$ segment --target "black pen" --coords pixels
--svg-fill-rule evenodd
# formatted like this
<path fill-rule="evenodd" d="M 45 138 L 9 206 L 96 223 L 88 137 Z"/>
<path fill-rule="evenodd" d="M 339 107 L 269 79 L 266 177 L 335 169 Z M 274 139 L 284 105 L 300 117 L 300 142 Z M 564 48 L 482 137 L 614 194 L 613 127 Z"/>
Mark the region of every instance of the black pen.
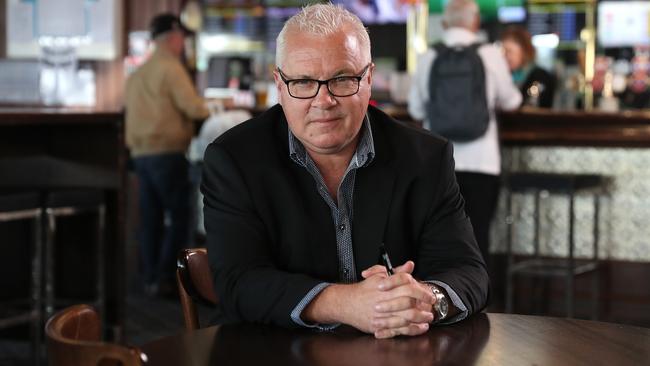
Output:
<path fill-rule="evenodd" d="M 393 275 L 394 273 L 392 265 L 389 257 L 386 251 L 384 244 L 382 243 L 379 248 L 380 248 L 380 255 L 384 265 L 389 275 Z"/>

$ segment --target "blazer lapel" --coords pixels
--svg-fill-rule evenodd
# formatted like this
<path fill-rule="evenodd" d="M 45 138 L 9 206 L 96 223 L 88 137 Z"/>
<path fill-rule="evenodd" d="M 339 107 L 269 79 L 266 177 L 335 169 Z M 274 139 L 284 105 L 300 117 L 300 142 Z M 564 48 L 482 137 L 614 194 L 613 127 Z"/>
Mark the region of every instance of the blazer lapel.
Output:
<path fill-rule="evenodd" d="M 357 279 L 361 280 L 360 272 L 373 265 L 378 264 L 379 252 L 379 247 L 383 242 L 393 194 L 393 189 L 397 173 L 391 162 L 392 154 L 384 136 L 383 123 L 395 123 L 391 121 L 384 121 L 378 114 L 371 115 L 371 124 L 375 148 L 375 157 L 369 166 L 360 168 L 357 172 L 355 180 L 353 222 L 353 245 L 357 275 Z"/>

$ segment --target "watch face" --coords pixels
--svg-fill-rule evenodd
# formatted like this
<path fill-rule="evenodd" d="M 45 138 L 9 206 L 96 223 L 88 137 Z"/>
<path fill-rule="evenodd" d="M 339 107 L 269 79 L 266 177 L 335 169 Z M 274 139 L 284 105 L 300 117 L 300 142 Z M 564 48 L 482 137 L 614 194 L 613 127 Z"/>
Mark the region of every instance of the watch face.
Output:
<path fill-rule="evenodd" d="M 448 303 L 447 299 L 443 297 L 443 298 L 440 299 L 439 304 L 439 311 L 442 318 L 444 318 L 447 316 L 448 312 Z"/>
<path fill-rule="evenodd" d="M 444 319 L 448 314 L 448 300 L 441 291 L 433 287 L 432 286 L 432 290 L 436 298 L 436 302 L 434 306 L 434 310 L 436 313 L 436 321 Z"/>

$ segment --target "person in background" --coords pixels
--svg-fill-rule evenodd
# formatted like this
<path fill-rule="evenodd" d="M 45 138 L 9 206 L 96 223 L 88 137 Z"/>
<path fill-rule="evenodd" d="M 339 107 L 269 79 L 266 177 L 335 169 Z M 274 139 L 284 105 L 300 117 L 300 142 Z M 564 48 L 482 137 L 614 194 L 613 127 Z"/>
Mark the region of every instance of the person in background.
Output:
<path fill-rule="evenodd" d="M 535 64 L 536 51 L 532 43 L 530 34 L 524 27 L 514 25 L 506 28 L 501 36 L 501 41 L 505 56 L 515 84 L 518 86 L 523 97 L 522 105 L 528 105 L 545 108 L 551 108 L 553 104 L 556 82 L 556 78 L 548 72 Z"/>
<path fill-rule="evenodd" d="M 374 68 L 368 34 L 360 19 L 343 8 L 330 4 L 308 5 L 286 22 L 277 39 L 275 81 L 280 104 L 224 133 L 206 149 L 202 185 L 208 254 L 219 304 L 213 321 L 217 323 L 267 323 L 292 328 L 308 327 L 327 331 L 344 323 L 380 338 L 423 334 L 434 323 L 454 323 L 484 308 L 487 299 L 488 279 L 455 179 L 451 143 L 401 123 L 368 104 Z M 382 243 L 396 267 L 393 276 L 378 260 Z"/>
<path fill-rule="evenodd" d="M 456 175 L 462 196 L 465 201 L 465 210 L 471 221 L 478 244 L 485 261 L 488 262 L 490 224 L 495 212 L 499 194 L 501 165 L 499 140 L 495 115 L 495 109 L 509 110 L 516 109 L 521 104 L 521 96 L 511 78 L 504 56 L 499 48 L 491 44 L 483 44 L 476 50 L 484 65 L 486 95 L 489 112 L 489 120 L 486 132 L 477 139 L 466 142 L 453 141 Z M 451 0 L 447 4 L 443 14 L 443 43 L 448 47 L 458 46 L 467 47 L 479 41 L 477 34 L 480 24 L 479 8 L 474 0 Z M 427 129 L 435 120 L 436 116 L 428 116 L 429 88 L 430 73 L 436 57 L 435 49 L 429 49 L 418 61 L 408 100 L 408 111 L 415 120 L 424 120 L 423 124 Z"/>
<path fill-rule="evenodd" d="M 160 14 L 151 21 L 151 37 L 155 43 L 155 50 L 150 59 L 140 67 L 128 78 L 126 86 L 126 143 L 130 150 L 139 182 L 140 236 L 140 264 L 145 283 L 145 293 L 152 295 L 168 295 L 174 292 L 175 261 L 178 251 L 188 244 L 190 225 L 190 203 L 191 187 L 189 177 L 189 165 L 185 154 L 195 130 L 194 121 L 206 119 L 210 113 L 203 100 L 197 93 L 187 71 L 181 61 L 184 50 L 184 38 L 189 32 L 174 14 Z"/>

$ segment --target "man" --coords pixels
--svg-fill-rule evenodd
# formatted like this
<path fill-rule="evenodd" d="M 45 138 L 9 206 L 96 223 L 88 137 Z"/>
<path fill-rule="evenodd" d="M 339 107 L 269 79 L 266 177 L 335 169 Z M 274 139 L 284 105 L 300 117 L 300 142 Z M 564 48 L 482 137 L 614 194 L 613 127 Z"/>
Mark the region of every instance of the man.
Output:
<path fill-rule="evenodd" d="M 488 262 L 490 224 L 496 208 L 500 186 L 499 178 L 501 166 L 497 127 L 494 110 L 498 108 L 508 110 L 517 108 L 521 102 L 521 95 L 512 81 L 505 59 L 500 50 L 493 45 L 485 44 L 477 49 L 484 66 L 487 104 L 490 117 L 486 133 L 477 139 L 467 142 L 454 142 L 454 157 L 456 164 L 456 175 L 467 213 L 470 218 L 479 247 L 485 261 Z M 445 46 L 468 46 L 479 41 L 477 34 L 480 23 L 479 7 L 473 0 L 450 0 L 443 13 L 443 26 L 445 30 L 442 39 Z M 426 128 L 436 121 L 427 115 L 427 104 L 429 100 L 429 77 L 436 56 L 435 50 L 430 49 L 419 59 L 408 101 L 408 111 L 413 118 L 423 120 Z"/>
<path fill-rule="evenodd" d="M 280 103 L 258 117 L 232 128 L 208 147 L 205 155 L 202 187 L 209 256 L 216 290 L 221 301 L 215 320 L 220 323 L 245 322 L 273 323 L 287 327 L 315 327 L 328 330 L 345 323 L 379 338 L 426 333 L 431 322 L 456 322 L 484 307 L 487 293 L 487 276 L 454 177 L 451 144 L 397 122 L 377 109 L 368 106 L 373 72 L 368 34 L 358 18 L 342 8 L 327 3 L 308 6 L 287 21 L 277 39 L 275 80 Z M 394 263 L 402 263 L 391 277 L 383 266 L 377 265 L 382 243 Z"/>
<path fill-rule="evenodd" d="M 141 224 L 140 251 L 140 261 L 145 282 L 145 291 L 149 294 L 169 294 L 174 288 L 175 259 L 178 251 L 186 245 L 189 237 L 190 195 L 189 166 L 185 154 L 194 132 L 194 120 L 208 118 L 209 112 L 202 99 L 197 94 L 186 70 L 180 61 L 184 50 L 184 38 L 189 31 L 182 25 L 177 17 L 171 14 L 163 14 L 154 18 L 151 24 L 151 36 L 155 43 L 155 51 L 149 60 L 144 64 L 128 79 L 126 87 L 126 141 L 131 153 L 139 181 L 139 199 Z M 166 216 L 171 222 L 164 236 Z"/>

